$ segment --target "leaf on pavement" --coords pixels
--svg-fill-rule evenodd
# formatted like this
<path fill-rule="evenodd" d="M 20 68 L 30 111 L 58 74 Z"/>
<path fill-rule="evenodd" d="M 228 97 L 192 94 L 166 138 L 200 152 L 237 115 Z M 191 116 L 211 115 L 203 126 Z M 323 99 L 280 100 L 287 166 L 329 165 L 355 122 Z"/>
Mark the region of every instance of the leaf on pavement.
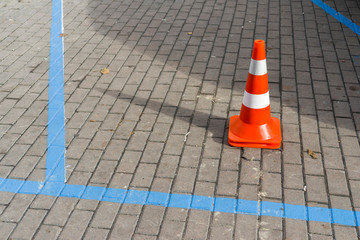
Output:
<path fill-rule="evenodd" d="M 315 153 L 310 149 L 307 150 L 308 155 L 312 157 L 313 159 L 317 159 L 317 157 L 316 153 Z"/>
<path fill-rule="evenodd" d="M 106 68 L 102 68 L 104 69 L 100 69 L 102 70 L 100 71 L 102 74 L 106 74 L 110 73 L 110 70 Z"/>

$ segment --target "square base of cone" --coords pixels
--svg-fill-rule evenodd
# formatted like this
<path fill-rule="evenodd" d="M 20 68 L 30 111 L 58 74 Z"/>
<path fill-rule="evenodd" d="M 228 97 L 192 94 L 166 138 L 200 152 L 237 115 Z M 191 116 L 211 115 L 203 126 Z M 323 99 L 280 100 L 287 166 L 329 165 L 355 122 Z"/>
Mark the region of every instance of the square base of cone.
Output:
<path fill-rule="evenodd" d="M 281 133 L 280 120 L 274 117 L 271 118 L 271 122 L 263 125 L 257 126 L 247 126 L 253 131 L 255 136 L 255 132 L 263 131 L 265 125 L 275 130 L 273 134 L 269 137 L 261 139 L 261 138 L 257 139 L 253 139 L 246 137 L 241 136 L 241 133 L 234 133 L 231 129 L 235 129 L 234 125 L 241 121 L 238 115 L 230 118 L 229 128 L 229 132 L 228 141 L 229 145 L 236 147 L 244 147 L 257 148 L 276 149 L 281 147 Z M 248 125 L 244 122 L 243 125 L 245 127 Z"/>

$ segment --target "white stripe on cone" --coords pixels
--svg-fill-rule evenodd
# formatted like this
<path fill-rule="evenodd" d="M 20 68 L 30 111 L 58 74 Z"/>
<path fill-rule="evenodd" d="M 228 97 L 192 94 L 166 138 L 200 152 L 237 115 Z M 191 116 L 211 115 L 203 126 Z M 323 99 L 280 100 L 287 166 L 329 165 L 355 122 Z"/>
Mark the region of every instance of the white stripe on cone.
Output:
<path fill-rule="evenodd" d="M 252 94 L 248 93 L 245 89 L 243 101 L 243 105 L 249 108 L 254 109 L 260 109 L 268 107 L 270 105 L 269 92 L 268 92 L 264 94 Z"/>
<path fill-rule="evenodd" d="M 249 73 L 253 75 L 263 75 L 267 73 L 267 70 L 266 59 L 262 60 L 257 60 L 251 59 L 249 70 Z"/>

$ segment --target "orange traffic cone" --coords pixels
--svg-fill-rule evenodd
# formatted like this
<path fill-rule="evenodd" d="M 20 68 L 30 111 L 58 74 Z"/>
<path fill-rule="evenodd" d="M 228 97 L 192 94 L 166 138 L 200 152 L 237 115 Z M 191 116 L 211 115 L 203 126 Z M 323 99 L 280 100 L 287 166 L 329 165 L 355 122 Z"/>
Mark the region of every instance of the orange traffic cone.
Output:
<path fill-rule="evenodd" d="M 237 147 L 272 148 L 273 149 L 281 147 L 281 133 L 280 120 L 272 116 L 271 118 L 267 71 L 265 49 L 265 42 L 262 40 L 255 40 L 249 71 L 240 114 L 230 118 L 229 129 L 229 145 Z"/>

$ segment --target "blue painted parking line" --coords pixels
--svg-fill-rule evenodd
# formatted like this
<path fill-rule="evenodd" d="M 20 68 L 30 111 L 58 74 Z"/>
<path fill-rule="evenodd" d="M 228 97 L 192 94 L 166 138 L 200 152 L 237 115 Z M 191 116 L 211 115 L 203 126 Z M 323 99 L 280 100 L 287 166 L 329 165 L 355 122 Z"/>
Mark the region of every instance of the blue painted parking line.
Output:
<path fill-rule="evenodd" d="M 47 155 L 46 164 L 46 176 L 44 182 L 18 180 L 0 178 L 0 191 L 15 193 L 43 195 L 58 197 L 64 197 L 112 202 L 123 204 L 129 204 L 148 205 L 179 208 L 200 210 L 205 211 L 262 216 L 268 216 L 309 221 L 317 221 L 352 226 L 359 226 L 360 218 L 360 212 L 340 209 L 333 209 L 264 201 L 257 201 L 220 197 L 213 197 L 185 194 L 156 192 L 150 191 L 133 190 L 69 184 L 65 184 L 65 133 L 63 81 L 64 68 L 63 59 L 63 38 L 59 35 L 63 33 L 62 18 L 62 0 L 53 0 L 50 51 L 49 89 Z"/>
<path fill-rule="evenodd" d="M 264 201 L 257 201 L 219 197 L 213 197 L 185 194 L 168 193 L 148 191 L 110 188 L 92 186 L 74 185 L 55 182 L 45 182 L 27 181 L 11 179 L 4 179 L 0 178 L 0 191 L 28 194 L 37 194 L 58 197 L 68 197 L 80 199 L 94 200 L 125 204 L 147 205 L 190 209 L 237 214 L 264 216 L 268 216 L 309 221 L 316 221 L 351 226 L 359 226 L 360 218 L 360 212 L 348 210 L 297 205 Z"/>
<path fill-rule="evenodd" d="M 354 32 L 358 35 L 360 35 L 360 26 L 353 22 L 349 19 L 343 15 L 332 8 L 321 0 L 312 0 L 312 2 L 321 8 L 327 13 L 336 19 L 340 22 L 345 25 Z"/>
<path fill-rule="evenodd" d="M 63 38 L 63 13 L 62 0 L 52 0 L 52 7 L 51 31 L 50 46 L 49 80 L 49 86 L 48 117 L 48 126 L 47 147 L 46 170 L 46 174 L 45 181 L 58 182 L 65 182 L 65 137 L 64 92 L 64 62 L 63 55 L 64 57 Z"/>

